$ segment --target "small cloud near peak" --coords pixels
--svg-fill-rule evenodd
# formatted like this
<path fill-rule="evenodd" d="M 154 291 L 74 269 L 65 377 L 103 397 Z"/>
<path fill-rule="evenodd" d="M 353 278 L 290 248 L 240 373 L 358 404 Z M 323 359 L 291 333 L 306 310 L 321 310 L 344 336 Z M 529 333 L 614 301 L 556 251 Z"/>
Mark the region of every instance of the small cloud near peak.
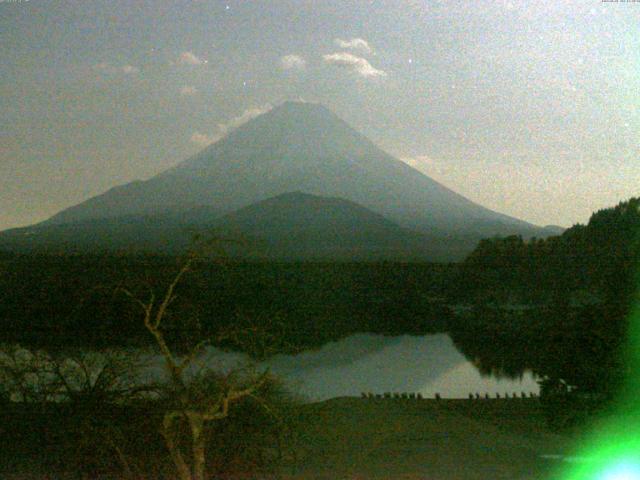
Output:
<path fill-rule="evenodd" d="M 194 132 L 191 137 L 190 141 L 202 147 L 206 146 L 217 141 L 217 138 L 198 132 Z"/>
<path fill-rule="evenodd" d="M 241 114 L 233 118 L 227 122 L 218 124 L 218 128 L 220 136 L 225 136 L 229 133 L 245 123 L 260 115 L 269 111 L 273 108 L 271 104 L 265 104 L 265 105 L 248 109 L 247 109 Z"/>
<path fill-rule="evenodd" d="M 285 70 L 299 70 L 305 68 L 306 64 L 306 60 L 302 57 L 298 55 L 293 54 L 289 54 L 284 56 L 280 58 L 280 67 Z"/>
<path fill-rule="evenodd" d="M 426 155 L 418 155 L 413 157 L 400 157 L 400 160 L 412 167 L 417 169 L 429 167 L 433 166 L 435 164 L 434 160 L 430 157 Z"/>
<path fill-rule="evenodd" d="M 323 55 L 323 59 L 326 63 L 335 65 L 353 71 L 361 76 L 366 78 L 385 77 L 387 73 L 372 66 L 367 59 L 345 52 L 338 52 L 336 53 Z"/>
<path fill-rule="evenodd" d="M 193 86 L 189 85 L 186 85 L 180 88 L 180 95 L 183 96 L 192 96 L 197 94 L 198 90 Z"/>
<path fill-rule="evenodd" d="M 121 67 L 121 71 L 126 74 L 132 74 L 140 72 L 138 71 L 140 70 L 136 67 L 131 65 L 126 65 Z"/>
<path fill-rule="evenodd" d="M 363 53 L 369 54 L 373 51 L 368 42 L 361 38 L 352 38 L 347 40 L 336 38 L 333 42 L 339 47 L 345 49 L 349 49 L 359 51 Z"/>
<path fill-rule="evenodd" d="M 178 59 L 177 63 L 184 65 L 204 65 L 208 63 L 208 61 L 197 56 L 194 53 L 187 51 L 181 53 Z"/>
<path fill-rule="evenodd" d="M 94 69 L 110 74 L 114 74 L 123 73 L 128 75 L 133 74 L 139 73 L 139 68 L 131 65 L 126 65 L 120 66 L 112 65 L 106 62 L 100 62 L 94 66 Z"/>
<path fill-rule="evenodd" d="M 451 167 L 446 164 L 440 159 L 435 159 L 429 155 L 423 155 L 417 155 L 410 157 L 399 157 L 400 160 L 411 167 L 437 181 L 441 181 L 446 184 L 451 183 Z"/>
<path fill-rule="evenodd" d="M 217 132 L 210 134 L 204 134 L 196 131 L 190 138 L 191 142 L 195 143 L 201 146 L 205 146 L 214 143 L 228 135 L 231 132 L 256 117 L 271 110 L 273 108 L 271 104 L 266 104 L 264 105 L 247 109 L 241 114 L 225 122 L 217 124 Z"/>

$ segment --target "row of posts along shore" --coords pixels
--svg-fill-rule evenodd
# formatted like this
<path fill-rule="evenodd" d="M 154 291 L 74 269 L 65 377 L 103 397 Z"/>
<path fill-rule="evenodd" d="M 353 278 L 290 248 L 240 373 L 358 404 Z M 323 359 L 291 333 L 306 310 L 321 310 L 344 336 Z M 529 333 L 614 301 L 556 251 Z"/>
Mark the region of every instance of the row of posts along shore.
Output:
<path fill-rule="evenodd" d="M 430 398 L 424 396 L 420 393 L 410 392 L 387 392 L 380 394 L 376 394 L 368 392 L 361 392 L 361 398 L 368 399 L 397 399 L 420 400 L 425 400 Z M 509 399 L 516 399 L 537 398 L 538 394 L 531 392 L 527 393 L 523 391 L 519 393 L 515 392 L 511 394 L 507 392 L 502 395 L 500 393 L 496 393 L 492 396 L 489 392 L 482 395 L 478 392 L 474 393 L 469 393 L 467 399 L 470 400 Z M 439 393 L 435 393 L 433 399 L 438 400 L 443 399 Z"/>

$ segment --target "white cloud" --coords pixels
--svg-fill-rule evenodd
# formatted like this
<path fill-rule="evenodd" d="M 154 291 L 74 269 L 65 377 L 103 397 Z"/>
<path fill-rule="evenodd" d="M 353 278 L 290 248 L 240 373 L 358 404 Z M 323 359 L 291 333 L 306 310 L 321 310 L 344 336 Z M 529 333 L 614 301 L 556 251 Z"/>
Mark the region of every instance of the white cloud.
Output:
<path fill-rule="evenodd" d="M 218 124 L 216 133 L 209 135 L 196 132 L 191 136 L 191 142 L 195 143 L 201 146 L 205 146 L 218 141 L 243 124 L 260 115 L 267 112 L 273 108 L 271 104 L 265 104 L 265 105 L 245 110 L 242 114 L 231 119 L 227 122 Z"/>
<path fill-rule="evenodd" d="M 185 65 L 203 65 L 208 63 L 208 61 L 200 58 L 191 52 L 186 51 L 181 53 L 178 59 L 177 63 Z"/>
<path fill-rule="evenodd" d="M 94 68 L 97 70 L 110 74 L 124 73 L 125 74 L 134 74 L 140 72 L 139 68 L 131 65 L 115 66 L 105 62 L 102 62 L 95 65 Z"/>
<path fill-rule="evenodd" d="M 401 157 L 400 160 L 412 167 L 419 170 L 424 171 L 429 169 L 435 165 L 434 160 L 430 157 L 426 155 L 419 155 L 412 157 Z"/>
<path fill-rule="evenodd" d="M 190 139 L 191 142 L 203 147 L 215 142 L 219 139 L 199 132 L 194 132 Z"/>
<path fill-rule="evenodd" d="M 180 95 L 183 96 L 191 96 L 195 95 L 198 91 L 194 86 L 187 85 L 180 88 Z"/>
<path fill-rule="evenodd" d="M 283 56 L 280 60 L 280 67 L 286 70 L 299 69 L 305 68 L 306 64 L 306 60 L 302 57 L 298 55 L 292 54 Z"/>
<path fill-rule="evenodd" d="M 451 164 L 445 164 L 442 160 L 437 160 L 428 155 L 417 155 L 410 157 L 400 157 L 400 160 L 413 168 L 435 180 L 448 185 L 452 184 L 452 180 L 458 172 L 455 171 Z"/>
<path fill-rule="evenodd" d="M 363 52 L 368 54 L 372 53 L 372 49 L 367 41 L 361 38 L 354 38 L 347 40 L 337 38 L 333 42 L 339 47 L 345 49 L 350 49 Z"/>
<path fill-rule="evenodd" d="M 140 72 L 138 71 L 140 70 L 136 67 L 131 65 L 126 65 L 121 67 L 121 71 L 126 74 L 132 74 Z"/>
<path fill-rule="evenodd" d="M 262 114 L 267 112 L 273 108 L 271 104 L 265 104 L 265 105 L 245 110 L 242 114 L 238 116 L 233 118 L 227 122 L 218 124 L 218 128 L 220 136 L 224 136 L 235 129 L 252 119 Z"/>
<path fill-rule="evenodd" d="M 387 73 L 372 66 L 367 59 L 345 52 L 338 52 L 335 53 L 323 55 L 323 59 L 327 63 L 335 65 L 352 70 L 362 76 L 370 78 L 377 77 L 383 77 L 387 75 Z"/>

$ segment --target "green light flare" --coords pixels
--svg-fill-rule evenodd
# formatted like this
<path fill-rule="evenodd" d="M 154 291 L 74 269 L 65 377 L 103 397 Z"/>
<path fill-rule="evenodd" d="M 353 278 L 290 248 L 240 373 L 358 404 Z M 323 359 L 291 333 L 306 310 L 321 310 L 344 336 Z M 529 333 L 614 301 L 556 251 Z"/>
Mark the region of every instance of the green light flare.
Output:
<path fill-rule="evenodd" d="M 600 424 L 594 427 L 588 439 L 577 449 L 583 461 L 576 462 L 565 467 L 558 478 L 565 480 L 640 480 L 640 303 L 639 299 L 640 289 L 637 289 L 634 305 L 628 321 L 629 330 L 624 355 L 626 369 L 623 387 L 619 393 L 618 397 L 606 419 L 602 419 Z"/>

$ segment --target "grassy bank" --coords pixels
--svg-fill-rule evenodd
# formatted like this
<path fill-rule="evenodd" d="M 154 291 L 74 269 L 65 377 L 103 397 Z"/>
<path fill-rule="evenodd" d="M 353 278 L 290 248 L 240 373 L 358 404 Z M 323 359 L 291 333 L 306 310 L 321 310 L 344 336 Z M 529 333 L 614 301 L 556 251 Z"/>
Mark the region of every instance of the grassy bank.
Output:
<path fill-rule="evenodd" d="M 396 400 L 339 398 L 304 406 L 301 421 L 304 426 L 293 447 L 296 458 L 290 458 L 284 470 L 286 479 L 397 479 L 401 478 L 438 480 L 475 479 L 549 479 L 554 467 L 553 461 L 540 456 L 566 453 L 571 443 L 568 437 L 548 432 L 538 399 L 480 400 Z"/>
<path fill-rule="evenodd" d="M 263 436 L 259 443 L 279 459 L 277 463 L 269 462 L 270 469 L 278 464 L 276 472 L 263 475 L 254 473 L 248 476 L 224 476 L 219 478 L 261 478 L 294 480 L 321 479 L 427 479 L 431 480 L 550 479 L 557 461 L 542 456 L 568 453 L 573 440 L 568 436 L 551 433 L 546 427 L 538 399 L 444 400 L 413 400 L 338 398 L 323 402 L 300 405 L 288 413 L 294 429 L 285 437 L 281 453 L 275 452 L 275 437 L 270 437 L 264 429 L 266 424 L 242 425 L 242 432 L 254 430 Z M 82 477 L 68 470 L 55 472 L 54 458 L 62 447 L 53 443 L 62 435 L 61 430 L 48 428 L 37 429 L 25 418 L 20 420 L 13 416 L 12 426 L 5 422 L 2 433 L 4 465 L 0 470 L 1 478 L 98 478 L 94 476 Z M 155 472 L 141 472 L 140 478 L 172 478 L 162 442 L 158 436 L 154 417 L 135 414 L 140 430 L 129 422 L 120 443 L 122 448 L 133 447 L 127 450 Z M 214 437 L 211 445 L 221 448 L 237 435 L 235 428 L 221 430 L 222 437 Z M 108 446 L 94 444 L 84 446 L 94 453 L 101 448 L 108 450 Z M 237 455 L 238 446 L 226 454 Z M 107 474 L 99 478 L 121 478 Z M 19 451 L 23 457 L 15 458 Z"/>

